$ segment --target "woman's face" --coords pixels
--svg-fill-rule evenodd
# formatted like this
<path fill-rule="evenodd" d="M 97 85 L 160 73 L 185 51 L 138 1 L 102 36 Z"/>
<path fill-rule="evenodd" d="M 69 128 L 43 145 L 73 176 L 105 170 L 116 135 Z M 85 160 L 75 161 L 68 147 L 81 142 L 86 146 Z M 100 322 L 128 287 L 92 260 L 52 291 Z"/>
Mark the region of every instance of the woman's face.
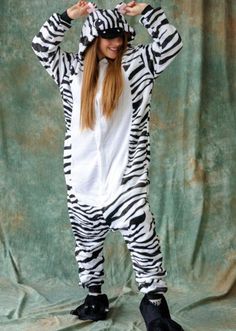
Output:
<path fill-rule="evenodd" d="M 98 58 L 101 59 L 105 57 L 109 58 L 114 60 L 116 58 L 120 51 L 122 47 L 124 40 L 123 42 L 123 37 L 118 37 L 111 39 L 107 39 L 100 37 L 99 37 L 97 53 L 98 54 Z"/>

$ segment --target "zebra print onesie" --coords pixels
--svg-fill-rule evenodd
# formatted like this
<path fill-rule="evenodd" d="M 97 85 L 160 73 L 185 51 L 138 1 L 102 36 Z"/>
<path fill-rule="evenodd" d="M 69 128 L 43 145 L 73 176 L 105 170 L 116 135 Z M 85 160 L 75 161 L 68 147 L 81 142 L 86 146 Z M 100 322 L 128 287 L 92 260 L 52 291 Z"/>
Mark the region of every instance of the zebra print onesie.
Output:
<path fill-rule="evenodd" d="M 63 16 L 55 13 L 44 24 L 33 40 L 32 47 L 43 66 L 59 86 L 63 102 L 66 128 L 64 148 L 64 171 L 68 195 L 68 211 L 76 244 L 75 253 L 78 264 L 81 284 L 85 287 L 102 285 L 104 273 L 103 266 L 104 258 L 102 253 L 104 241 L 109 230 L 119 230 L 123 236 L 130 252 L 139 290 L 144 293 L 152 291 L 165 292 L 167 288 L 164 278 L 167 272 L 163 268 L 159 241 L 155 231 L 154 219 L 149 206 L 148 199 L 150 150 L 149 139 L 149 117 L 151 95 L 154 81 L 175 57 L 182 47 L 182 41 L 175 28 L 169 23 L 162 8 L 153 9 L 149 4 L 142 13 L 139 21 L 147 30 L 153 40 L 151 44 L 134 46 L 130 44 L 122 57 L 122 69 L 125 85 L 116 110 L 109 121 L 105 119 L 100 108 L 100 102 L 103 78 L 108 64 L 106 57 L 99 61 L 99 71 L 98 90 L 95 100 L 96 123 L 94 130 L 81 131 L 79 126 L 80 106 L 80 94 L 83 71 L 83 55 L 88 46 L 99 34 L 108 29 L 121 29 L 128 33 L 129 41 L 134 40 L 135 32 L 118 10 L 96 10 L 88 15 L 82 28 L 78 53 L 74 54 L 62 51 L 60 45 L 65 33 L 71 26 L 70 21 Z"/>

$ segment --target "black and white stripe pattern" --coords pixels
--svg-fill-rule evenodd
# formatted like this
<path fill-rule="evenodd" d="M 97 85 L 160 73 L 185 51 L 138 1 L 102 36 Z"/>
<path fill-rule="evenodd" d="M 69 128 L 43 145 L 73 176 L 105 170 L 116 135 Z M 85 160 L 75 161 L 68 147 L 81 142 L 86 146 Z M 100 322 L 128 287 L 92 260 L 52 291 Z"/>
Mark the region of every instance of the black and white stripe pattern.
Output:
<path fill-rule="evenodd" d="M 90 43 L 100 34 L 105 31 L 109 29 L 120 29 L 126 32 L 129 36 L 129 40 L 133 40 L 135 36 L 135 32 L 133 28 L 128 24 L 123 15 L 121 15 L 117 10 L 113 10 L 105 9 L 107 10 L 100 9 L 91 13 L 87 18 L 82 28 L 79 46 L 79 50 L 80 56 L 83 56 L 84 52 Z"/>
<path fill-rule="evenodd" d="M 123 193 L 111 204 L 102 208 L 93 207 L 79 202 L 71 190 L 68 196 L 68 207 L 72 229 L 76 243 L 75 253 L 77 262 L 79 267 L 80 280 L 84 287 L 100 285 L 103 283 L 104 274 L 103 265 L 104 261 L 103 250 L 103 245 L 107 234 L 110 229 L 120 231 L 125 241 L 130 252 L 134 270 L 135 270 L 136 278 L 140 291 L 147 293 L 158 288 L 160 292 L 166 292 L 166 285 L 162 278 L 167 274 L 162 266 L 162 256 L 159 241 L 156 235 L 153 215 L 150 211 L 149 205 L 146 199 L 146 194 L 137 187 Z"/>
<path fill-rule="evenodd" d="M 123 192 L 110 204 L 101 208 L 86 205 L 78 200 L 74 192 L 71 177 L 71 121 L 73 105 L 73 98 L 71 88 L 73 77 L 83 70 L 83 55 L 86 48 L 98 35 L 98 25 L 103 29 L 119 27 L 130 33 L 130 37 L 134 37 L 134 31 L 117 11 L 95 11 L 88 16 L 82 31 L 78 54 L 73 54 L 62 51 L 60 45 L 66 31 L 70 28 L 70 24 L 62 20 L 59 14 L 53 14 L 43 26 L 33 40 L 32 47 L 42 64 L 58 85 L 63 100 L 66 129 L 64 148 L 64 170 L 68 194 L 68 209 L 72 227 L 76 242 L 76 257 L 79 264 L 81 281 L 84 286 L 88 286 L 101 284 L 103 280 L 103 262 L 102 247 L 107 233 L 110 229 L 119 230 L 124 237 L 130 250 L 137 281 L 141 291 L 146 293 L 157 288 L 161 291 L 167 290 L 162 279 L 165 274 L 162 264 L 159 242 L 156 236 L 153 218 L 147 202 L 147 194 L 149 182 L 148 172 L 150 160 L 149 125 L 150 100 L 154 81 L 173 60 L 182 47 L 181 39 L 177 31 L 168 21 L 162 9 L 149 9 L 141 18 L 140 21 L 152 36 L 153 42 L 147 45 L 129 46 L 122 60 L 123 73 L 128 79 L 131 92 L 132 104 L 132 119 L 129 143 L 129 152 L 127 166 L 120 184 Z"/>

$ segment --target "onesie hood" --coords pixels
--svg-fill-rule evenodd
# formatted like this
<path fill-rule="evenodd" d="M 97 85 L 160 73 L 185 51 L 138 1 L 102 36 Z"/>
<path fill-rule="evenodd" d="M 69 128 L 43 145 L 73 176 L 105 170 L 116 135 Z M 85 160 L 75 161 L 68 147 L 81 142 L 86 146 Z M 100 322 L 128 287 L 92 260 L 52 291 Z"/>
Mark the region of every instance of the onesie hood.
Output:
<path fill-rule="evenodd" d="M 121 9 L 123 4 L 119 4 L 115 9 L 97 9 L 94 5 L 92 8 L 83 25 L 81 32 L 79 46 L 79 53 L 82 58 L 88 46 L 92 43 L 94 39 L 100 36 L 104 38 L 109 39 L 122 35 L 124 33 L 128 33 L 128 41 L 134 40 L 135 36 L 135 30 L 129 25 L 124 16 Z"/>

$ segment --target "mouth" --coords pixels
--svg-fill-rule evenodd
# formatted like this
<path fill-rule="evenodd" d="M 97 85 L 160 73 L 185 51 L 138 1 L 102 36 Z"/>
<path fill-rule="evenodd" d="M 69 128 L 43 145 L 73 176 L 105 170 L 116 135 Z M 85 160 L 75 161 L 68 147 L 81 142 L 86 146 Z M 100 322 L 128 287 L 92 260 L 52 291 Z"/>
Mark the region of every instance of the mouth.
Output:
<path fill-rule="evenodd" d="M 119 52 L 119 48 L 117 48 L 111 47 L 113 48 L 109 47 L 108 49 L 113 52 L 117 52 L 115 53 Z"/>

